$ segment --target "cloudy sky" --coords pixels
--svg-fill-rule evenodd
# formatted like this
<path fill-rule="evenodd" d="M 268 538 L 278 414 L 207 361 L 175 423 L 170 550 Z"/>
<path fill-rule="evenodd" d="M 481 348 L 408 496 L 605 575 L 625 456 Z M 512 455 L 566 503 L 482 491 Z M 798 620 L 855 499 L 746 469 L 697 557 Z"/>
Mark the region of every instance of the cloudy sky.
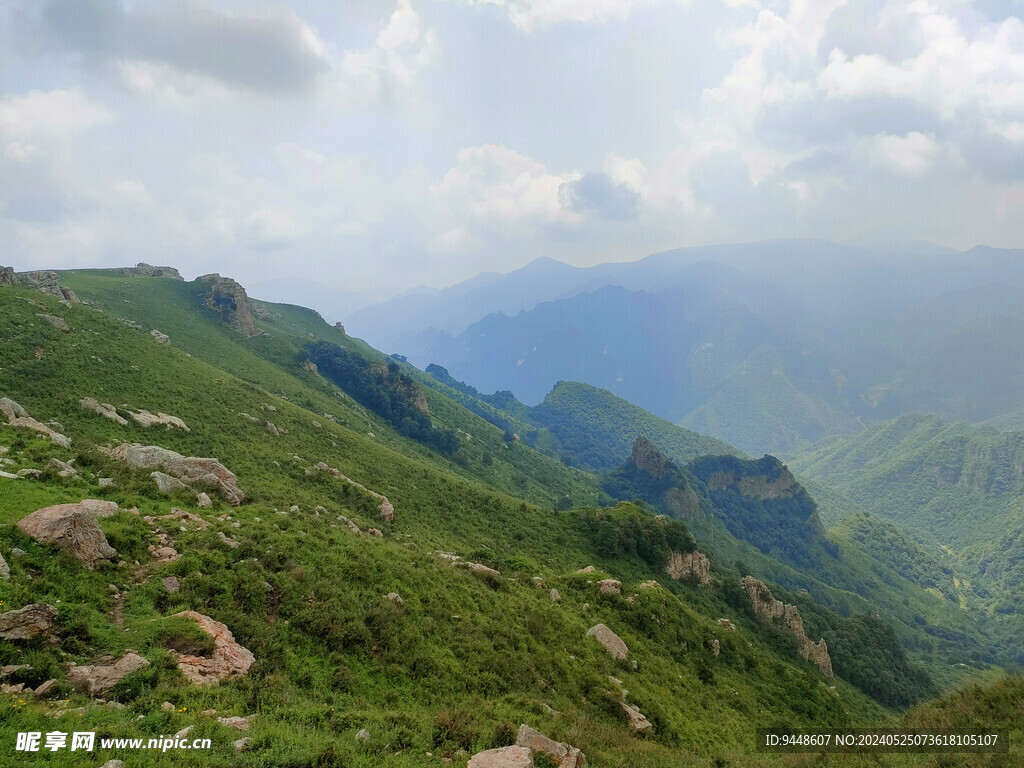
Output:
<path fill-rule="evenodd" d="M 433 0 L 160 0 L 6 0 L 0 8 L 0 260 L 19 269 L 122 265 L 142 261 L 178 265 L 188 277 L 215 270 L 248 284 L 297 276 L 381 298 L 416 285 L 445 285 L 486 270 L 508 271 L 542 255 L 581 265 L 634 258 L 671 247 L 783 237 L 822 237 L 843 242 L 925 239 L 962 249 L 977 244 L 1024 248 L 1024 2 L 1020 0 Z"/>

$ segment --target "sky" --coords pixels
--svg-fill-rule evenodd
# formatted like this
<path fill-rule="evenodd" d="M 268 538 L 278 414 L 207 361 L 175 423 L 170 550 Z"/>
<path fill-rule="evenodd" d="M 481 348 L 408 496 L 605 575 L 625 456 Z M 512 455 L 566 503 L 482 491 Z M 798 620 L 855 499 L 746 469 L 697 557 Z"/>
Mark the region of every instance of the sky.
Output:
<path fill-rule="evenodd" d="M 507 272 L 543 255 L 580 266 L 635 259 L 666 248 L 778 238 L 824 238 L 847 244 L 925 240 L 965 250 L 975 244 L 1024 248 L 1024 0 L 343 0 L 159 0 L 5 0 L 0 9 L 0 260 L 18 270 L 116 266 L 141 262 L 175 265 L 189 278 L 215 270 L 248 285 L 278 280 L 312 280 L 332 288 L 383 298 L 420 285 L 445 286 L 487 271 Z"/>

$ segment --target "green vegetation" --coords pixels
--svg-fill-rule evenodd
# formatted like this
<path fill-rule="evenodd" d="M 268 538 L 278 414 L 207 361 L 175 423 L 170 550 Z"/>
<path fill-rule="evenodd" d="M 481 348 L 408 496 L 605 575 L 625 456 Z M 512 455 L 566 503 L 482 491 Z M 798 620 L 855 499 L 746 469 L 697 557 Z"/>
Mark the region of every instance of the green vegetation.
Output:
<path fill-rule="evenodd" d="M 860 550 L 842 548 L 829 578 L 783 564 L 728 533 L 710 494 L 709 514 L 688 521 L 660 520 L 628 502 L 609 507 L 601 479 L 541 454 L 446 396 L 445 389 L 424 389 L 431 428 L 458 436 L 458 451 L 449 456 L 421 443 L 344 388 L 302 365 L 305 347 L 327 341 L 331 354 L 378 378 L 404 408 L 424 375 L 339 333 L 306 309 L 267 304 L 272 320 L 257 322 L 262 335 L 243 339 L 202 304 L 202 285 L 84 271 L 64 279 L 90 305 L 61 306 L 52 296 L 0 288 L 2 390 L 42 422 L 56 421 L 73 446 L 63 449 L 25 430 L 0 426 L 5 472 L 40 469 L 39 478 L 0 479 L 0 549 L 11 566 L 0 612 L 43 601 L 58 607 L 57 644 L 0 642 L 0 664 L 30 663 L 8 681 L 34 685 L 57 678 L 59 700 L 0 696 L 0 743 L 9 744 L 17 731 L 96 730 L 100 737 L 156 737 L 194 724 L 194 736 L 214 739 L 211 753 L 120 754 L 140 766 L 441 766 L 446 757 L 464 766 L 465 753 L 505 744 L 522 721 L 581 748 L 596 768 L 787 764 L 772 756 L 753 756 L 754 727 L 778 722 L 807 727 L 892 724 L 897 716 L 863 693 L 865 659 L 882 658 L 896 692 L 873 691 L 890 706 L 902 706 L 928 690 L 889 631 L 862 618 L 876 606 L 846 589 L 879 565 Z M 215 456 L 237 475 L 246 503 L 200 508 L 192 495 L 161 496 L 146 470 L 134 472 L 99 449 L 125 442 L 160 445 L 188 456 Z M 24 536 L 13 524 L 37 508 L 85 498 L 113 499 L 123 511 L 98 522 L 119 558 L 89 571 L 68 555 Z M 735 593 L 741 570 L 780 584 L 779 597 L 797 604 L 809 628 L 837 644 L 835 690 L 774 631 L 754 622 Z M 192 609 L 224 623 L 257 660 L 247 676 L 202 689 L 186 683 L 172 653 L 206 652 L 210 643 L 189 623 L 167 617 Z M 125 708 L 102 705 L 66 686 L 64 662 L 83 664 L 133 648 L 151 662 L 105 696 Z M 666 577 L 667 553 L 692 549 L 688 528 L 712 558 L 715 583 L 705 588 Z M 80 407 L 81 398 L 179 416 L 191 430 L 121 425 Z M 891 600 L 906 584 L 915 604 L 904 609 L 955 633 L 967 619 L 946 616 L 943 600 L 892 574 L 892 587 L 863 592 Z M 617 677 L 655 727 L 647 739 L 630 735 L 608 680 Z M 230 743 L 241 735 L 199 713 L 209 708 L 224 716 L 255 714 L 248 750 L 236 755 Z M 629 661 L 615 661 L 584 633 L 597 622 L 611 627 L 630 647 Z M 315 467 L 321 461 L 393 502 L 395 520 L 381 519 L 377 499 Z M 454 553 L 501 571 L 499 580 L 449 565 L 437 552 Z M 181 558 L 161 565 L 149 552 L 159 529 L 172 538 Z M 205 526 L 161 518 L 175 506 L 200 516 Z M 46 467 L 53 458 L 72 462 L 79 475 L 63 479 Z M 622 581 L 623 595 L 603 594 L 594 582 L 605 575 Z M 902 643 L 923 633 L 901 621 L 892 625 Z M 72 330 L 64 334 L 37 315 L 60 314 Z M 79 764 L 78 754 L 46 755 L 55 767 Z M 354 535 L 340 515 L 384 535 Z M 169 346 L 150 337 L 151 328 L 170 335 Z M 169 593 L 162 579 L 174 575 L 181 588 Z M 354 737 L 362 727 L 373 735 L 365 744 Z M 736 634 L 722 627 L 720 617 L 736 623 Z M 895 612 L 882 604 L 886 623 Z"/>

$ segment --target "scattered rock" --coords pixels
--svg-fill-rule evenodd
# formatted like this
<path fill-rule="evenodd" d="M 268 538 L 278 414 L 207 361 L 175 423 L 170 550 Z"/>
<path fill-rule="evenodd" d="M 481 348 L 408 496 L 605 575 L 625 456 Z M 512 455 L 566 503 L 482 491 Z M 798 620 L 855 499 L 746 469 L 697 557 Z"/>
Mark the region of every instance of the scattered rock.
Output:
<path fill-rule="evenodd" d="M 719 624 L 730 631 L 735 632 L 738 630 L 732 621 L 721 617 L 718 621 Z"/>
<path fill-rule="evenodd" d="M 624 702 L 620 702 L 619 706 L 625 716 L 632 731 L 636 734 L 650 732 L 653 728 L 653 726 L 637 707 L 628 704 Z"/>
<path fill-rule="evenodd" d="M 717 638 L 712 641 L 711 646 L 712 652 L 715 657 L 719 657 L 721 648 L 720 642 Z"/>
<path fill-rule="evenodd" d="M 166 701 L 162 703 L 161 708 L 166 711 L 175 711 L 176 709 L 175 705 L 170 702 Z"/>
<path fill-rule="evenodd" d="M 102 477 L 98 479 L 98 486 L 101 488 L 108 488 L 113 487 L 114 483 L 113 478 L 106 478 Z"/>
<path fill-rule="evenodd" d="M 54 315 L 37 313 L 37 317 L 39 317 L 57 329 L 65 333 L 70 333 L 71 329 L 67 324 L 64 319 Z"/>
<path fill-rule="evenodd" d="M 12 559 L 18 559 L 25 556 L 25 551 L 19 548 L 15 547 L 10 550 Z"/>
<path fill-rule="evenodd" d="M 588 574 L 596 572 L 597 570 L 593 565 L 589 565 L 576 571 L 577 574 Z"/>
<path fill-rule="evenodd" d="M 162 579 L 162 583 L 164 587 L 168 592 L 173 594 L 180 589 L 180 583 L 176 576 L 169 576 Z"/>
<path fill-rule="evenodd" d="M 127 425 L 128 421 L 117 413 L 116 408 L 111 404 L 101 403 L 90 397 L 80 399 L 80 404 L 83 409 L 91 411 L 103 416 L 123 426 Z"/>
<path fill-rule="evenodd" d="M 157 547 L 151 544 L 147 550 L 153 558 L 160 564 L 164 564 L 176 561 L 181 555 L 171 546 L 166 546 Z"/>
<path fill-rule="evenodd" d="M 52 457 L 47 467 L 57 470 L 58 476 L 62 478 L 68 478 L 77 477 L 79 473 L 75 468 L 68 463 Z"/>
<path fill-rule="evenodd" d="M 384 536 L 383 532 L 378 529 L 374 528 L 370 528 L 365 532 L 368 534 L 377 537 L 382 537 Z"/>
<path fill-rule="evenodd" d="M 78 690 L 91 696 L 95 696 L 105 694 L 113 689 L 115 685 L 128 675 L 148 666 L 149 662 L 141 656 L 133 652 L 128 652 L 116 662 L 83 666 L 69 665 L 67 673 L 68 682 Z"/>
<path fill-rule="evenodd" d="M 215 458 L 185 457 L 173 451 L 157 446 L 143 446 L 135 444 L 123 444 L 109 453 L 113 458 L 125 461 L 132 470 L 150 469 L 158 469 L 190 485 L 200 485 L 212 487 L 231 505 L 238 505 L 245 497 L 243 492 L 238 488 L 237 477 Z"/>
<path fill-rule="evenodd" d="M 781 624 L 789 630 L 797 640 L 800 656 L 816 665 L 827 679 L 833 679 L 832 663 L 824 638 L 815 643 L 807 638 L 801 617 L 796 607 L 775 599 L 767 585 L 751 576 L 745 576 L 740 582 L 748 596 L 755 615 L 761 623 Z"/>
<path fill-rule="evenodd" d="M 201 508 L 207 508 L 212 507 L 212 501 L 208 495 L 204 492 L 197 492 L 196 497 L 197 505 Z"/>
<path fill-rule="evenodd" d="M 221 542 L 225 544 L 231 548 L 237 548 L 241 545 L 239 542 L 229 537 L 221 531 L 218 531 L 218 537 Z"/>
<path fill-rule="evenodd" d="M 220 724 L 242 731 L 248 730 L 255 715 L 250 715 L 245 717 L 236 716 L 228 717 L 218 717 L 217 720 Z"/>
<path fill-rule="evenodd" d="M 479 563 L 468 563 L 467 566 L 470 571 L 485 578 L 496 581 L 501 580 L 501 574 L 496 570 Z"/>
<path fill-rule="evenodd" d="M 31 417 L 19 404 L 7 397 L 2 397 L 0 401 L 0 411 L 6 418 L 9 426 L 33 430 L 48 437 L 51 442 L 64 448 L 71 448 L 71 442 L 69 438 L 46 425 Z"/>
<path fill-rule="evenodd" d="M 560 595 L 557 589 L 552 588 L 549 593 L 549 597 L 552 602 L 558 603 L 560 600 Z"/>
<path fill-rule="evenodd" d="M 49 679 L 37 687 L 33 692 L 34 696 L 37 698 L 42 698 L 46 696 L 57 686 L 57 679 Z"/>
<path fill-rule="evenodd" d="M 341 473 L 338 469 L 330 467 L 324 462 L 319 462 L 315 465 L 317 470 L 330 474 L 334 477 L 345 481 L 358 488 L 376 499 L 380 501 L 379 510 L 381 518 L 388 522 L 392 522 L 395 514 L 394 508 L 390 501 L 383 495 L 367 488 Z"/>
<path fill-rule="evenodd" d="M 170 340 L 169 336 L 163 333 L 156 329 L 152 329 L 149 334 L 154 337 L 156 341 L 162 344 L 168 345 L 170 344 Z"/>
<path fill-rule="evenodd" d="M 40 477 L 42 473 L 40 470 L 32 468 L 24 468 L 15 473 L 19 477 L 32 477 L 36 478 Z"/>
<path fill-rule="evenodd" d="M 25 688 L 25 684 L 0 684 L 0 694 L 13 695 L 23 694 Z"/>
<path fill-rule="evenodd" d="M 195 725 L 189 725 L 175 733 L 173 736 L 174 739 L 182 739 L 187 737 L 194 729 Z"/>
<path fill-rule="evenodd" d="M 580 750 L 567 744 L 555 741 L 523 723 L 517 733 L 515 745 L 526 748 L 533 752 L 538 752 L 544 755 L 560 768 L 583 768 L 586 764 L 585 757 Z"/>
<path fill-rule="evenodd" d="M 125 768 L 124 762 L 119 759 L 112 759 L 104 763 L 100 768 Z"/>
<path fill-rule="evenodd" d="M 620 581 L 613 579 L 605 579 L 597 582 L 602 594 L 611 595 L 620 595 L 621 593 L 622 585 Z"/>
<path fill-rule="evenodd" d="M 691 575 L 695 577 L 699 586 L 705 586 L 710 583 L 710 562 L 705 555 L 696 551 L 686 553 L 680 553 L 674 552 L 670 553 L 669 560 L 665 572 L 672 578 L 677 580 Z"/>
<path fill-rule="evenodd" d="M 41 543 L 57 545 L 79 560 L 85 567 L 90 569 L 100 562 L 115 557 L 118 553 L 109 544 L 96 521 L 97 516 L 108 516 L 117 510 L 117 503 L 94 500 L 86 500 L 80 503 L 58 505 L 38 510 L 19 521 L 16 526 L 23 532 Z"/>
<path fill-rule="evenodd" d="M 0 578 L 6 579 L 10 579 L 11 572 L 9 566 L 6 561 L 0 553 Z"/>
<path fill-rule="evenodd" d="M 360 742 L 365 743 L 369 742 L 371 738 L 371 734 L 367 729 L 363 728 L 358 731 L 356 735 L 356 740 Z"/>
<path fill-rule="evenodd" d="M 266 430 L 271 434 L 275 436 L 280 436 L 280 431 L 271 421 L 266 421 L 264 425 Z"/>
<path fill-rule="evenodd" d="M 653 580 L 642 582 L 639 586 L 640 589 L 660 588 L 660 583 Z"/>
<path fill-rule="evenodd" d="M 233 747 L 236 752 L 241 752 L 247 749 L 251 739 L 248 737 L 244 737 L 233 742 Z"/>
<path fill-rule="evenodd" d="M 139 425 L 146 428 L 153 426 L 165 426 L 169 428 L 177 428 L 189 433 L 191 430 L 180 418 L 160 412 L 153 414 L 146 410 L 141 409 L 137 412 L 127 411 L 132 419 Z"/>
<path fill-rule="evenodd" d="M 534 576 L 531 580 L 534 585 L 537 589 L 544 589 L 545 586 L 543 577 L 538 576 Z"/>
<path fill-rule="evenodd" d="M 208 717 L 212 717 L 216 716 L 216 711 L 217 710 L 213 709 L 202 710 L 201 714 Z"/>
<path fill-rule="evenodd" d="M 624 641 L 604 624 L 598 624 L 587 630 L 586 637 L 594 637 L 613 658 L 620 659 L 626 659 L 628 655 L 628 649 Z"/>
<path fill-rule="evenodd" d="M 521 746 L 511 746 L 485 751 L 473 755 L 467 764 L 466 768 L 533 768 L 534 764 L 531 750 Z"/>
<path fill-rule="evenodd" d="M 386 595 L 386 599 L 397 605 L 403 605 L 404 601 L 402 597 L 397 593 L 391 592 Z"/>
<path fill-rule="evenodd" d="M 0 666 L 0 678 L 6 677 L 8 676 L 24 670 L 31 670 L 32 666 L 29 664 L 19 664 L 15 665 L 8 665 Z"/>
<path fill-rule="evenodd" d="M 185 611 L 173 615 L 172 618 L 187 618 L 196 621 L 200 628 L 214 639 L 214 649 L 209 658 L 182 654 L 172 651 L 183 674 L 196 685 L 204 685 L 213 684 L 229 677 L 246 674 L 255 660 L 253 654 L 235 641 L 232 634 L 225 625 L 195 611 Z"/>

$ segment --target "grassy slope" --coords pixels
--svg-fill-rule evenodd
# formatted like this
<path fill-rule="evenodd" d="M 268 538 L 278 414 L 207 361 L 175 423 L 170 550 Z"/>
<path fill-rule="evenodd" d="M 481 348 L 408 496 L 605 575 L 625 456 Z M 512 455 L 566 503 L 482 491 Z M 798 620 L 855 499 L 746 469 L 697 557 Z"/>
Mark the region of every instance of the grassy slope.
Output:
<path fill-rule="evenodd" d="M 70 694 L 71 705 L 87 708 L 73 723 L 116 736 L 167 734 L 191 723 L 218 746 L 210 756 L 139 754 L 136 765 L 439 765 L 442 756 L 503 742 L 508 727 L 526 721 L 584 748 L 592 765 L 677 766 L 695 752 L 726 755 L 750 750 L 750 723 L 782 719 L 794 722 L 877 722 L 887 715 L 840 680 L 836 700 L 808 667 L 780 660 L 748 621 L 708 594 L 671 582 L 668 591 L 642 592 L 636 603 L 601 596 L 572 570 L 593 562 L 631 586 L 660 574 L 634 558 L 601 562 L 577 513 L 560 513 L 503 495 L 467 478 L 376 422 L 313 375 L 267 363 L 288 348 L 268 336 L 242 343 L 197 310 L 184 283 L 80 275 L 68 284 L 109 308 L 61 307 L 49 297 L 6 289 L 0 295 L 2 389 L 42 420 L 58 419 L 75 443 L 69 452 L 14 429 L 0 432 L 16 468 L 45 465 L 50 457 L 76 458 L 83 478 L 4 481 L 0 547 L 26 549 L 6 587 L 5 609 L 41 599 L 60 605 L 68 659 L 82 662 L 100 653 L 137 648 L 153 663 L 116 692 L 130 707 L 114 711 Z M 93 573 L 31 541 L 9 525 L 38 506 L 100 496 L 159 515 L 174 505 L 193 508 L 190 498 L 162 499 L 145 476 L 134 476 L 90 447 L 124 441 L 157 443 L 189 455 L 217 455 L 237 474 L 249 500 L 238 510 L 216 505 L 208 531 L 172 531 L 183 558 L 170 566 L 154 567 L 145 550 L 154 537 L 142 518 L 123 513 L 102 523 L 112 543 L 133 567 L 106 565 Z M 188 607 L 222 619 L 259 660 L 248 678 L 203 690 L 184 686 L 159 643 L 153 620 Z M 341 511 L 363 526 L 377 524 L 373 500 L 332 479 L 304 472 L 319 459 L 392 499 L 397 514 L 384 539 L 352 536 L 330 516 Z M 123 427 L 77 407 L 84 396 L 175 414 L 191 425 L 191 433 Z M 610 673 L 624 680 L 634 700 L 657 722 L 658 737 L 632 740 L 603 693 Z M 4 698 L 0 719 L 5 734 L 70 725 L 72 716 L 52 721 L 38 706 Z M 193 713 L 210 707 L 226 715 L 258 712 L 251 751 L 236 758 L 225 744 L 238 736 Z M 507 578 L 497 589 L 428 555 L 434 548 L 472 554 L 504 570 Z M 630 646 L 639 669 L 612 663 L 582 633 L 599 620 L 618 630 Z M 38 676 L 59 675 L 57 651 L 41 646 L 28 650 Z M 111 582 L 126 594 L 123 631 L 112 619 Z M 564 594 L 557 608 L 529 581 L 539 574 Z M 270 307 L 290 323 L 288 338 L 312 319 L 300 312 Z M 35 317 L 42 310 L 63 316 L 74 331 L 65 335 Z M 288 433 L 276 437 L 238 412 L 269 418 Z M 170 597 L 156 578 L 174 572 L 182 581 L 182 590 Z M 115 308 L 144 322 L 146 330 L 131 329 L 113 317 Z M 732 615 L 742 634 L 724 635 L 714 620 Z M 172 336 L 172 346 L 160 345 L 145 332 L 153 326 Z M 361 726 L 375 734 L 369 746 L 358 745 L 352 737 Z M 2 663 L 20 660 L 25 652 L 5 643 Z M 515 490 L 538 500 L 550 491 L 539 485 Z M 712 637 L 722 638 L 723 654 L 715 659 L 706 648 Z M 215 537 L 219 529 L 242 543 L 230 550 Z M 114 489 L 99 490 L 94 475 L 115 477 Z M 406 597 L 400 609 L 381 597 L 392 590 Z M 541 700 L 563 713 L 552 720 L 542 713 Z M 165 699 L 188 711 L 167 713 L 158 707 Z M 49 763 L 71 765 L 70 753 L 56 754 Z M 326 411 L 337 416 L 338 426 L 317 416 Z M 276 514 L 294 504 L 299 513 Z M 332 515 L 315 515 L 319 503 Z"/>

